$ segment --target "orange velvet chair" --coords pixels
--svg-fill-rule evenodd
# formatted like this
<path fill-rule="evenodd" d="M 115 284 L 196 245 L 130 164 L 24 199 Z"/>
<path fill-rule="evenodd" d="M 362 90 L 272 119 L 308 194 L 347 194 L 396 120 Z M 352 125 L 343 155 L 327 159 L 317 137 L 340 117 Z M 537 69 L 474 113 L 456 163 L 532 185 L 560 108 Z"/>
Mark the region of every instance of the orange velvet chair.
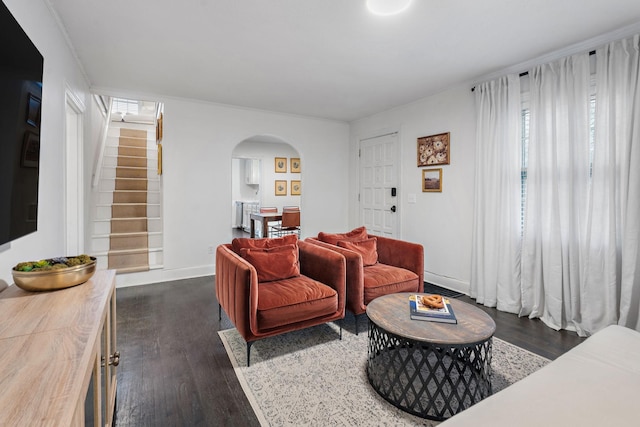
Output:
<path fill-rule="evenodd" d="M 279 238 L 249 239 L 234 239 L 231 244 L 224 244 L 217 247 L 215 285 L 220 317 L 222 308 L 247 343 L 247 366 L 249 366 L 251 345 L 257 340 L 341 319 L 345 316 L 346 291 L 345 284 L 346 266 L 344 257 L 337 252 L 299 240 L 295 234 Z M 342 326 L 340 322 L 340 337 L 342 337 Z"/>
<path fill-rule="evenodd" d="M 424 250 L 422 245 L 406 241 L 367 234 L 365 227 L 360 227 L 347 233 L 319 233 L 317 237 L 311 237 L 304 240 L 320 247 L 330 249 L 344 256 L 346 261 L 346 282 L 347 298 L 346 309 L 354 314 L 355 319 L 356 336 L 358 333 L 358 317 L 365 312 L 368 304 L 374 299 L 383 295 L 402 292 L 422 292 L 424 288 Z"/>

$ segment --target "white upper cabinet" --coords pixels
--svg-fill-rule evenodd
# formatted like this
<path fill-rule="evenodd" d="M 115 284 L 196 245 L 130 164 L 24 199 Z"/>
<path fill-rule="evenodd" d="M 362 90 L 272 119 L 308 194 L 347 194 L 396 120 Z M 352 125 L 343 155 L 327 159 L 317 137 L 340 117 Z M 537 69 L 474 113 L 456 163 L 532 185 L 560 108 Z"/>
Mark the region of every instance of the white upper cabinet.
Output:
<path fill-rule="evenodd" d="M 260 159 L 245 159 L 245 184 L 252 185 L 260 185 Z"/>

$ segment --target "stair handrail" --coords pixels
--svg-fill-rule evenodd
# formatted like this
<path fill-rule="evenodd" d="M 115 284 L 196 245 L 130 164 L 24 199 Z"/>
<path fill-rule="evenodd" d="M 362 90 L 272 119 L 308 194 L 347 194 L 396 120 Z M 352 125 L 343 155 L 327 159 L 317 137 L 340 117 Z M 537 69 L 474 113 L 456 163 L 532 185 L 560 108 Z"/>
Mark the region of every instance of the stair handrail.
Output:
<path fill-rule="evenodd" d="M 111 119 L 111 113 L 113 102 L 113 97 L 109 97 L 108 105 L 106 115 L 106 119 L 105 124 L 102 130 L 101 136 L 99 141 L 98 152 L 98 156 L 96 162 L 94 166 L 94 172 L 92 185 L 93 189 L 97 187 L 101 173 L 102 166 L 107 137 Z"/>

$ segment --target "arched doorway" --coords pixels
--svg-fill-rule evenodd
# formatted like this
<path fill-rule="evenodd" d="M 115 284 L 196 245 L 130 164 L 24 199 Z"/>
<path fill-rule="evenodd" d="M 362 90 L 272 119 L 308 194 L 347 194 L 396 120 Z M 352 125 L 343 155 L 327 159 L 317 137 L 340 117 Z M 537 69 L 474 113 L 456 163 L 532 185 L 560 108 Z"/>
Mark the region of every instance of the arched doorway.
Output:
<path fill-rule="evenodd" d="M 249 220 L 250 213 L 258 210 L 262 207 L 276 207 L 280 213 L 284 206 L 300 206 L 302 194 L 301 189 L 301 173 L 300 154 L 294 147 L 282 139 L 274 136 L 266 135 L 257 135 L 242 141 L 235 147 L 232 153 L 232 227 L 234 231 L 234 236 L 248 235 L 250 225 Z"/>

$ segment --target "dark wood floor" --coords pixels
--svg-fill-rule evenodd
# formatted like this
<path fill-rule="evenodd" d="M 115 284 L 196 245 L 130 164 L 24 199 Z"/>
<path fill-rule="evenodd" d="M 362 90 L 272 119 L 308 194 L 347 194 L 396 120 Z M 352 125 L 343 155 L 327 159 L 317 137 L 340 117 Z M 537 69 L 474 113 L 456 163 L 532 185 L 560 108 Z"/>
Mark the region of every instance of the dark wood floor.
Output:
<path fill-rule="evenodd" d="M 121 359 L 118 369 L 117 426 L 258 426 L 259 422 L 243 392 L 217 332 L 232 326 L 223 314 L 223 321 L 218 322 L 218 309 L 213 276 L 193 279 L 117 289 L 118 332 L 117 336 Z M 496 319 L 496 336 L 552 360 L 582 341 L 575 333 L 554 331 L 537 320 L 522 318 L 477 305 Z M 470 298 L 463 296 L 462 300 L 476 304 Z M 366 330 L 361 320 L 360 331 Z"/>

